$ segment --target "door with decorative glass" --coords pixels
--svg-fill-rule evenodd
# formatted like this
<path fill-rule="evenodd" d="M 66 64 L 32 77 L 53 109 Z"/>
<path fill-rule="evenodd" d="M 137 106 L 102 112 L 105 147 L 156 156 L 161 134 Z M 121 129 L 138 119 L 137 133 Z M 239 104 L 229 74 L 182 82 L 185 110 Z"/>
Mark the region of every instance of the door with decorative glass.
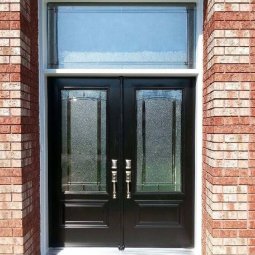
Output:
<path fill-rule="evenodd" d="M 187 78 L 119 78 L 49 78 L 48 82 L 49 148 L 49 208 L 50 222 L 49 227 L 51 247 L 76 246 L 93 246 L 116 247 L 122 249 L 126 247 L 193 247 L 194 238 L 194 80 Z"/>

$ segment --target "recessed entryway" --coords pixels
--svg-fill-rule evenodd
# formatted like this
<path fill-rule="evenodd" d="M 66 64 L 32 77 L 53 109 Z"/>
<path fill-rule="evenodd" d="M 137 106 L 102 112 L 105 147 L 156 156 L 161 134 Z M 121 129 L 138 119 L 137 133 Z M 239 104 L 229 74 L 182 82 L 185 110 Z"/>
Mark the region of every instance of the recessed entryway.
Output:
<path fill-rule="evenodd" d="M 78 246 L 107 247 L 117 247 L 122 250 L 127 247 L 182 248 L 193 247 L 194 243 L 194 78 L 123 78 L 48 78 L 49 104 L 49 189 L 50 247 Z"/>

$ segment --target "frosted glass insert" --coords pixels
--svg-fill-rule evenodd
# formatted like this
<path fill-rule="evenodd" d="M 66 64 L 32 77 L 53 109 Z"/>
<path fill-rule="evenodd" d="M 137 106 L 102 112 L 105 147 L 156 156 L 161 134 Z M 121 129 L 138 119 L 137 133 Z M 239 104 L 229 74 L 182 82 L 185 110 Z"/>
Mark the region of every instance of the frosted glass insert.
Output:
<path fill-rule="evenodd" d="M 172 192 L 181 191 L 181 144 L 182 92 L 181 90 L 139 90 L 136 97 L 137 99 L 137 192 Z"/>
<path fill-rule="evenodd" d="M 191 68 L 193 63 L 194 22 L 194 8 L 191 6 L 152 5 L 99 5 L 95 6 L 91 5 L 72 5 L 74 6 L 49 4 L 49 31 L 50 35 L 49 48 L 49 67 L 52 68 Z"/>
<path fill-rule="evenodd" d="M 62 191 L 106 191 L 106 91 L 92 90 L 63 90 L 61 94 L 62 102 L 62 160 Z"/>

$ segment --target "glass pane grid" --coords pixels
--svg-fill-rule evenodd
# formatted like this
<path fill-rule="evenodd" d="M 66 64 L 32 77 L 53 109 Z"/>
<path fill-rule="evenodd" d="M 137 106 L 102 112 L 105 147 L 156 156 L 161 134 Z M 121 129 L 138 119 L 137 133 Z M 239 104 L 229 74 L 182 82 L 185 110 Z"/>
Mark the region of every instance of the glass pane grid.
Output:
<path fill-rule="evenodd" d="M 101 191 L 105 191 L 106 189 L 106 185 L 102 185 L 99 183 L 81 183 L 69 182 L 71 183 L 63 184 L 62 187 L 62 191 L 67 192 L 71 192 L 75 191 L 84 192 L 97 191 L 95 192 Z"/>
<path fill-rule="evenodd" d="M 175 191 L 180 192 L 181 190 L 181 184 L 165 183 L 148 183 L 141 185 L 137 185 L 137 191 L 140 192 L 177 192 Z"/>

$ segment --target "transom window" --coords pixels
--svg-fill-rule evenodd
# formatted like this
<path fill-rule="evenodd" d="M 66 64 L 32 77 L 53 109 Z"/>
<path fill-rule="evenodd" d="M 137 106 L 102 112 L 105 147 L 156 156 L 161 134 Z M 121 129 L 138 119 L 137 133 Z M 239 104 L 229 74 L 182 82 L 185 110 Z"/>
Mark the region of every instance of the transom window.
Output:
<path fill-rule="evenodd" d="M 81 4 L 74 5 L 53 3 L 55 4 L 48 4 L 48 68 L 58 68 L 79 69 L 83 68 L 122 69 L 134 68 L 145 69 L 184 69 L 193 68 L 195 52 L 194 47 L 194 27 L 195 5 L 191 4 L 180 5 L 166 4 Z"/>

